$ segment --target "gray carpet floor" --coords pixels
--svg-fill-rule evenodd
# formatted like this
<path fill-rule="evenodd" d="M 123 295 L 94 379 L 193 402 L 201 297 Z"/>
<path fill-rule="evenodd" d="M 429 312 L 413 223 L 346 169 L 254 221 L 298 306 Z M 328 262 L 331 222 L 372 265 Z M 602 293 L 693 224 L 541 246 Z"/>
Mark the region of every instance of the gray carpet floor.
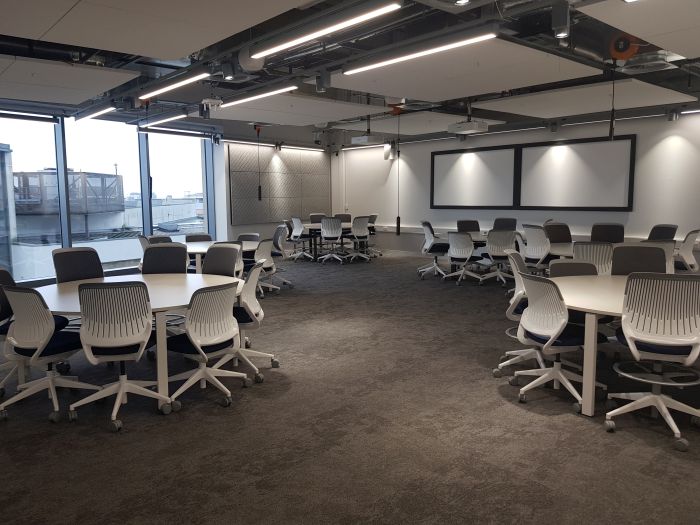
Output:
<path fill-rule="evenodd" d="M 0 425 L 0 509 L 5 523 L 386 523 L 697 523 L 700 512 L 700 434 L 682 415 L 677 418 L 692 448 L 686 453 L 673 451 L 671 433 L 659 419 L 629 415 L 618 418 L 618 433 L 608 435 L 602 428 L 602 408 L 594 419 L 574 414 L 571 398 L 562 391 L 536 389 L 524 405 L 517 402 L 517 389 L 490 373 L 503 351 L 521 346 L 504 335 L 507 300 L 499 284 L 457 286 L 433 279 L 419 280 L 414 269 L 426 259 L 390 253 L 381 259 L 350 265 L 287 264 L 286 276 L 297 286 L 261 301 L 266 314 L 263 329 L 251 334 L 255 349 L 274 351 L 283 364 L 278 370 L 261 360 L 265 382 L 246 389 L 231 379 L 234 403 L 229 409 L 216 405 L 221 395 L 212 388 L 187 392 L 181 412 L 161 417 L 150 402 L 132 396 L 120 415 L 125 429 L 118 435 L 106 430 L 111 403 L 84 407 L 77 423 L 48 423 L 49 401 L 41 395 L 10 408 L 10 419 Z M 72 367 L 84 380 L 107 383 L 114 375 L 105 367 L 93 368 L 77 356 Z M 610 361 L 602 361 L 600 376 L 613 389 L 630 391 L 639 385 L 621 384 L 610 371 Z M 144 360 L 129 369 L 133 377 L 154 377 L 154 365 Z M 187 368 L 182 359 L 171 355 L 172 372 Z M 684 398 L 700 406 L 699 390 L 684 393 Z M 61 393 L 64 406 L 81 394 Z"/>

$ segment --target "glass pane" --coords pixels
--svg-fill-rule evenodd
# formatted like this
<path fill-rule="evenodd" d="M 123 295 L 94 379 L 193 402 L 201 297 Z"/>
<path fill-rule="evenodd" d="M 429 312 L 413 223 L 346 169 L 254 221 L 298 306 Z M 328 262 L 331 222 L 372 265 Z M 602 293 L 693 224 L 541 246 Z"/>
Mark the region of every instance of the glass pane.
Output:
<path fill-rule="evenodd" d="M 78 120 L 66 119 L 66 139 L 72 242 L 73 246 L 90 246 L 96 249 L 106 269 L 136 266 L 143 254 L 136 236 L 142 233 L 142 219 L 138 141 L 138 135 L 134 126 L 119 123 L 89 119 Z"/>
<path fill-rule="evenodd" d="M 59 214 L 54 129 L 54 124 L 49 123 L 0 118 L 0 266 L 9 269 L 16 281 L 50 277 L 55 275 L 51 254 L 52 250 L 61 246 L 61 235 Z"/>
<path fill-rule="evenodd" d="M 155 235 L 169 235 L 176 241 L 183 242 L 186 234 L 208 232 L 204 202 L 202 143 L 203 139 L 151 133 L 149 137 L 149 150 L 150 170 L 152 181 L 152 201 L 153 231 Z"/>

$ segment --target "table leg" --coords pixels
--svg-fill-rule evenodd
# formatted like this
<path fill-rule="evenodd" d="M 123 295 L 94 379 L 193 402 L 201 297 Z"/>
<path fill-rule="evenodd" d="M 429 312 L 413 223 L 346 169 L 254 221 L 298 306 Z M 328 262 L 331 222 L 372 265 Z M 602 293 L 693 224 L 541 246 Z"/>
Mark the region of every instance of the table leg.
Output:
<path fill-rule="evenodd" d="M 201 274 L 202 272 L 202 254 L 197 253 L 196 255 L 195 253 L 195 269 L 196 273 Z"/>
<path fill-rule="evenodd" d="M 594 416 L 595 410 L 595 392 L 596 374 L 597 350 L 598 315 L 591 313 L 586 313 L 585 320 L 585 336 L 583 366 L 582 401 L 582 414 L 588 416 Z"/>
<path fill-rule="evenodd" d="M 156 328 L 156 352 L 157 374 L 157 380 L 158 392 L 163 395 L 169 396 L 168 374 L 167 351 L 166 313 L 166 312 L 155 312 Z M 158 400 L 158 407 L 160 408 L 164 402 Z"/>

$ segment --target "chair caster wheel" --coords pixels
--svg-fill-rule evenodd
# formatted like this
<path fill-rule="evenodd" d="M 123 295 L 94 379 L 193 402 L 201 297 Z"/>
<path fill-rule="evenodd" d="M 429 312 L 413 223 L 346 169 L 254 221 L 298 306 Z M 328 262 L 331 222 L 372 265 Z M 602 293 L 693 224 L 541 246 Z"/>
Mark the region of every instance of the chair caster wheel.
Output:
<path fill-rule="evenodd" d="M 504 375 L 503 374 L 502 370 L 498 368 L 494 368 L 492 371 L 492 374 L 494 378 L 500 378 Z"/>
<path fill-rule="evenodd" d="M 582 410 L 582 406 L 581 403 L 577 402 L 574 402 L 573 404 L 573 408 L 576 414 L 581 414 Z"/>
<path fill-rule="evenodd" d="M 249 378 L 245 378 L 243 381 L 243 387 L 246 388 L 250 387 L 253 385 L 253 381 Z"/>
<path fill-rule="evenodd" d="M 280 367 L 280 363 L 278 359 L 272 358 L 271 361 L 271 367 L 274 368 L 278 368 Z"/>
<path fill-rule="evenodd" d="M 509 384 L 512 386 L 519 386 L 519 381 L 517 376 L 512 376 L 509 380 Z"/>
<path fill-rule="evenodd" d="M 700 427 L 700 417 L 696 416 L 692 416 L 690 421 L 692 426 Z"/>
<path fill-rule="evenodd" d="M 174 400 L 170 403 L 172 411 L 173 412 L 178 412 L 181 410 L 182 406 L 181 402 L 178 400 Z"/>
<path fill-rule="evenodd" d="M 250 348 L 252 347 L 252 344 L 249 338 L 247 336 L 245 339 L 245 348 L 249 349 Z"/>
<path fill-rule="evenodd" d="M 675 450 L 683 452 L 687 452 L 689 448 L 689 441 L 684 438 L 677 438 L 674 442 L 673 446 Z"/>
<path fill-rule="evenodd" d="M 227 396 L 223 397 L 220 403 L 223 408 L 228 407 L 232 404 L 232 400 L 231 396 Z"/>
<path fill-rule="evenodd" d="M 0 413 L 0 421 L 5 421 L 8 419 L 8 415 L 7 410 L 1 410 Z"/>
<path fill-rule="evenodd" d="M 605 401 L 605 409 L 606 411 L 610 411 L 614 410 L 618 407 L 616 402 L 611 399 L 609 399 Z"/>
<path fill-rule="evenodd" d="M 110 430 L 113 432 L 117 433 L 121 431 L 123 427 L 121 421 L 119 420 L 112 420 L 114 421 L 110 421 Z"/>
<path fill-rule="evenodd" d="M 70 422 L 74 422 L 78 420 L 78 415 L 76 410 L 69 410 L 68 415 L 68 421 Z"/>
<path fill-rule="evenodd" d="M 49 414 L 48 418 L 51 423 L 56 423 L 60 421 L 60 412 L 56 411 L 54 411 Z"/>
<path fill-rule="evenodd" d="M 155 362 L 156 360 L 156 356 L 154 351 L 152 350 L 147 350 L 146 353 L 147 360 L 150 362 Z"/>
<path fill-rule="evenodd" d="M 70 363 L 65 362 L 63 363 L 59 363 L 55 365 L 55 368 L 57 372 L 61 375 L 68 375 L 71 369 Z"/>
<path fill-rule="evenodd" d="M 169 414 L 173 411 L 171 403 L 164 403 L 159 409 L 160 413 L 164 415 L 168 415 Z"/>
<path fill-rule="evenodd" d="M 4 397 L 5 395 L 5 389 L 4 387 L 0 387 L 0 399 Z"/>
<path fill-rule="evenodd" d="M 616 429 L 615 421 L 611 420 L 606 420 L 604 423 L 604 427 L 607 432 L 610 433 L 614 433 Z"/>
<path fill-rule="evenodd" d="M 478 284 L 478 286 L 483 286 L 483 282 L 481 281 L 479 281 Z"/>
<path fill-rule="evenodd" d="M 518 398 L 518 402 L 523 404 L 527 402 L 526 395 L 524 394 L 519 394 Z"/>
<path fill-rule="evenodd" d="M 256 375 L 255 373 L 254 379 L 255 383 L 261 383 L 264 381 L 264 377 L 263 374 L 259 373 L 257 373 Z"/>
<path fill-rule="evenodd" d="M 505 361 L 509 359 L 509 357 L 505 355 L 501 355 L 499 358 L 499 364 L 504 362 Z"/>

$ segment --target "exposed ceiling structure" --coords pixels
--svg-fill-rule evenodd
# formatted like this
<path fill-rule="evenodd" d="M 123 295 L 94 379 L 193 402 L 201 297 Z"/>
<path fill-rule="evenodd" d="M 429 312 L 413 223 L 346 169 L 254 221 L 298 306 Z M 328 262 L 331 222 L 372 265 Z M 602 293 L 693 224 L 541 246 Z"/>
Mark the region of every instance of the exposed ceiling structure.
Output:
<path fill-rule="evenodd" d="M 700 3 L 696 0 L 569 0 L 569 14 L 562 25 L 553 14 L 553 4 L 562 5 L 562 0 L 473 0 L 462 6 L 451 0 L 286 0 L 266 2 L 247 0 L 156 0 L 145 2 L 134 0 L 5 0 L 0 25 L 0 109 L 80 116 L 110 105 L 118 109 L 101 117 L 136 124 L 172 116 L 187 116 L 171 123 L 174 128 L 250 136 L 253 123 L 269 124 L 265 134 L 297 138 L 300 144 L 318 140 L 318 129 L 325 129 L 324 141 L 331 143 L 334 133 L 363 134 L 370 114 L 373 132 L 394 134 L 396 112 L 401 112 L 402 134 L 414 136 L 445 135 L 449 124 L 472 118 L 487 121 L 494 131 L 548 125 L 547 120 L 565 118 L 603 118 L 610 114 L 612 83 L 615 79 L 617 116 L 655 114 L 700 107 L 700 39 L 694 38 L 700 28 Z M 299 89 L 266 98 L 260 95 L 295 85 Z M 259 96 L 221 110 L 217 105 Z M 366 69 L 351 75 L 344 74 L 360 67 Z"/>

